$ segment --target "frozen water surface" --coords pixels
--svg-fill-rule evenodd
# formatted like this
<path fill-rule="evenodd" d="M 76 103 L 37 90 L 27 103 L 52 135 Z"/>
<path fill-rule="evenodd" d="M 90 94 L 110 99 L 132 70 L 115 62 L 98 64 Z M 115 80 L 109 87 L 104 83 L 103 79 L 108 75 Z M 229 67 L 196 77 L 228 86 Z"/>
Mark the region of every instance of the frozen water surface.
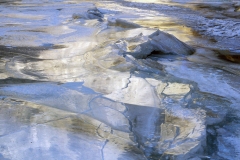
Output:
<path fill-rule="evenodd" d="M 23 0 L 9 1 L 0 2 L 0 160 L 56 160 L 170 160 L 199 160 L 203 159 L 220 160 L 224 159 L 233 160 L 240 160 L 240 136 L 239 132 L 240 118 L 240 58 L 240 28 L 239 13 L 240 3 L 236 1 L 216 1 L 164 0 L 113 0 L 109 1 L 59 0 Z"/>

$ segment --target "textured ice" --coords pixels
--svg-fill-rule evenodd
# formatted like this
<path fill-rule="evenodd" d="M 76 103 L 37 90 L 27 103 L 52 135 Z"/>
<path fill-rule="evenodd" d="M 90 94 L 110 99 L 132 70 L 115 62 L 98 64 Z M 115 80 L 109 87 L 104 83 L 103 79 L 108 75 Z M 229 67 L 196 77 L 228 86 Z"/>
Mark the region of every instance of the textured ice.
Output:
<path fill-rule="evenodd" d="M 21 0 L 23 1 L 3 2 L 0 6 L 0 118 L 0 159 L 15 160 L 43 160 L 66 159 L 73 160 L 86 159 L 93 160 L 97 159 L 108 160 L 122 159 L 127 160 L 162 160 L 173 159 L 179 160 L 220 159 L 239 160 L 239 105 L 240 101 L 239 64 L 230 62 L 238 62 L 239 40 L 238 17 L 239 3 L 227 2 L 213 2 L 209 3 L 184 0 L 164 1 L 134 1 L 130 0 L 120 1 L 50 1 L 52 2 Z"/>
<path fill-rule="evenodd" d="M 125 149 L 129 147 L 129 150 L 133 150 L 132 152 L 127 152 L 127 156 L 126 159 L 145 159 L 140 150 L 136 148 L 134 149 L 134 143 L 126 139 L 123 139 L 118 136 L 106 136 L 111 134 L 111 130 L 98 126 L 104 126 L 102 123 L 91 118 L 79 115 L 69 113 L 44 106 L 22 101 L 17 101 L 6 99 L 1 101 L 1 139 L 0 137 L 1 145 L 1 155 L 6 159 L 25 159 L 29 160 L 33 158 L 32 155 L 34 155 L 34 159 L 40 159 L 44 158 L 49 159 L 92 159 L 107 157 L 111 154 L 119 158 L 124 157 Z M 105 133 L 105 137 L 104 134 L 99 135 L 99 133 Z M 109 137 L 109 140 L 104 139 Z"/>

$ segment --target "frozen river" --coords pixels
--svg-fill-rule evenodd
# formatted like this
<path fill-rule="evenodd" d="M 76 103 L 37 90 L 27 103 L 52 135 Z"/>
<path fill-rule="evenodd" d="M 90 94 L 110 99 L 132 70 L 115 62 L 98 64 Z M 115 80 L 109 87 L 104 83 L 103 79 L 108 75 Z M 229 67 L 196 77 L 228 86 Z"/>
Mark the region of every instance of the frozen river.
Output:
<path fill-rule="evenodd" d="M 236 1 L 227 1 L 157 0 L 110 0 L 106 1 L 76 0 L 7 0 L 0 3 L 0 160 L 143 160 L 240 160 L 240 17 L 240 3 Z"/>

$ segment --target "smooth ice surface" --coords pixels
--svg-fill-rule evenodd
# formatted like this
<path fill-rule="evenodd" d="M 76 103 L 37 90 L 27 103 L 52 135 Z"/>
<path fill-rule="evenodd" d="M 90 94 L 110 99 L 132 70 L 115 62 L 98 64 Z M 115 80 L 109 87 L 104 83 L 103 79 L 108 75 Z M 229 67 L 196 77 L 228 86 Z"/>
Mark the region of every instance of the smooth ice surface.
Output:
<path fill-rule="evenodd" d="M 178 0 L 112 0 L 108 1 L 60 0 L 47 1 L 43 0 L 20 0 L 0 2 L 0 156 L 0 160 L 52 160 L 56 159 L 63 160 L 166 160 L 170 159 L 177 160 L 223 159 L 236 160 L 240 159 L 239 150 L 240 82 L 239 49 L 240 45 L 239 20 L 239 2 L 214 0 L 210 2 L 202 1 Z"/>

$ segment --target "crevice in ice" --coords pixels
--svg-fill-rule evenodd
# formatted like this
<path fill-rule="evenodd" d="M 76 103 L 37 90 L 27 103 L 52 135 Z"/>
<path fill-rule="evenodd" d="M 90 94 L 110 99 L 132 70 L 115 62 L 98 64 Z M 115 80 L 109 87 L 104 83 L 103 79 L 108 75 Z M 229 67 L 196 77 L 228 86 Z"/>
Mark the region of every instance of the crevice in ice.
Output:
<path fill-rule="evenodd" d="M 164 101 L 166 97 L 167 99 L 167 95 L 165 94 L 164 93 L 165 89 L 169 86 L 169 83 L 167 82 L 165 87 L 164 87 L 159 95 L 163 95 L 164 96 L 163 99 Z"/>
<path fill-rule="evenodd" d="M 49 123 L 54 122 L 65 119 L 70 118 L 72 116 L 67 116 L 65 117 L 64 117 L 57 119 L 50 120 L 42 123 L 38 123 L 33 125 L 30 126 L 33 126 L 40 125 Z"/>
<path fill-rule="evenodd" d="M 102 160 L 104 160 L 104 149 L 107 144 L 109 140 L 108 139 L 106 140 L 105 141 L 101 149 L 101 152 Z"/>
<path fill-rule="evenodd" d="M 240 155 L 239 144 L 239 124 L 240 120 L 238 116 L 234 115 L 239 111 L 234 110 L 230 110 L 221 122 L 211 125 L 207 125 L 207 137 L 206 141 L 207 145 L 206 150 L 207 154 L 213 159 L 239 159 Z"/>
<path fill-rule="evenodd" d="M 131 83 L 132 73 L 130 71 L 130 75 L 128 79 L 127 77 L 128 82 L 126 83 L 125 88 L 124 86 L 121 90 L 127 89 Z"/>
<path fill-rule="evenodd" d="M 88 112 L 92 110 L 91 103 L 96 99 L 100 97 L 102 97 L 101 93 L 100 95 L 97 96 L 91 99 L 88 103 L 88 107 L 89 109 L 81 113 L 83 113 L 83 114 Z"/>
<path fill-rule="evenodd" d="M 207 142 L 206 149 L 206 153 L 210 156 L 211 156 L 215 153 L 216 153 L 218 149 L 217 148 L 217 134 L 216 130 L 214 126 L 207 126 L 207 130 L 206 133 L 207 131 L 206 144 Z"/>
<path fill-rule="evenodd" d="M 96 132 L 99 137 L 103 138 L 105 138 L 101 136 L 99 132 L 99 128 L 101 127 L 102 123 L 96 128 Z"/>

